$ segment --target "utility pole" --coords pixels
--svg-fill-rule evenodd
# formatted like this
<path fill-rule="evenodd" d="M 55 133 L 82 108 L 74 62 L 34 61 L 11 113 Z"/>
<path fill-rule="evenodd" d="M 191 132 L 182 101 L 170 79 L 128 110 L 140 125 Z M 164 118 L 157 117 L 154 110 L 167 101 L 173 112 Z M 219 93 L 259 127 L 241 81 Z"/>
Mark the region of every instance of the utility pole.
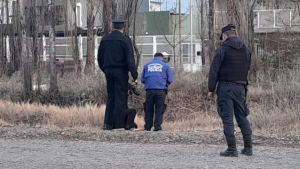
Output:
<path fill-rule="evenodd" d="M 179 0 L 179 50 L 180 64 L 180 68 L 183 69 L 183 64 L 182 49 L 182 29 L 181 25 L 182 27 L 181 12 L 181 0 Z"/>

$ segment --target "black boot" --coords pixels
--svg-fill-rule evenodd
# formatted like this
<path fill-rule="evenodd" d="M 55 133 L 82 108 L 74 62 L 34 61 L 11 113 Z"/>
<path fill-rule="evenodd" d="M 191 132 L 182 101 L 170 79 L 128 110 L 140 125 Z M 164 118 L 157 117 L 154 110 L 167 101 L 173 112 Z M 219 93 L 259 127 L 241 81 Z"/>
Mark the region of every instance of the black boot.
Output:
<path fill-rule="evenodd" d="M 102 128 L 104 130 L 112 130 L 114 128 L 112 126 L 105 124 L 104 124 Z"/>
<path fill-rule="evenodd" d="M 244 139 L 244 147 L 241 151 L 241 155 L 242 154 L 249 156 L 252 156 L 253 155 L 252 148 L 252 139 L 250 138 L 246 139 Z"/>
<path fill-rule="evenodd" d="M 222 152 L 220 152 L 220 156 L 229 157 L 238 157 L 238 153 L 236 147 L 236 143 L 235 138 L 233 139 L 227 140 L 228 148 L 226 151 Z"/>

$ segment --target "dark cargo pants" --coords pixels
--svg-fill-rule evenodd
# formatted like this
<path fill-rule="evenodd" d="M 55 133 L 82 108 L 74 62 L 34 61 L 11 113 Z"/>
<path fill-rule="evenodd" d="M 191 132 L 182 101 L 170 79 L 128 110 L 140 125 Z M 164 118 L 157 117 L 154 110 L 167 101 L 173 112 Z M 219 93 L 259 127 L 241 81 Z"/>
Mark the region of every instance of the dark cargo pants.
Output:
<path fill-rule="evenodd" d="M 220 82 L 218 86 L 217 92 L 218 98 L 218 112 L 220 117 L 221 117 L 223 124 L 224 133 L 226 138 L 226 140 L 231 140 L 235 138 L 234 134 L 234 130 L 233 115 L 234 113 L 239 128 L 240 128 L 243 135 L 244 140 L 252 139 L 251 138 L 252 131 L 250 125 L 250 124 L 247 118 L 249 111 L 246 104 L 246 99 L 245 86 L 241 84 L 239 84 L 228 82 Z"/>
<path fill-rule="evenodd" d="M 160 130 L 162 129 L 161 126 L 163 119 L 163 115 L 165 111 L 166 107 L 165 100 L 166 95 L 166 91 L 164 90 L 147 90 L 146 93 L 146 102 L 144 103 L 145 119 L 145 127 L 144 125 L 145 130 L 151 130 L 151 129 L 153 125 L 153 121 L 154 109 L 155 111 L 154 130 Z"/>
<path fill-rule="evenodd" d="M 107 84 L 107 94 L 108 94 L 106 107 L 104 121 L 105 124 L 111 126 L 116 129 L 120 128 L 124 128 L 125 111 L 127 106 L 128 79 L 129 79 L 128 75 L 128 71 L 122 68 L 105 68 L 105 73 Z"/>

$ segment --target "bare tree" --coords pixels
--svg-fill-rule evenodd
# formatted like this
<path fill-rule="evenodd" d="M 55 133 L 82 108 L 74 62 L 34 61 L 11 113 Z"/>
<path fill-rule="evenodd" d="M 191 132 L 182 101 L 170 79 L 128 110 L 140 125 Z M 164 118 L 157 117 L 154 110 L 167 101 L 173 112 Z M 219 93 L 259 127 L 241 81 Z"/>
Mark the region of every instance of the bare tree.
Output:
<path fill-rule="evenodd" d="M 54 0 L 48 0 L 49 5 L 48 3 L 49 29 L 49 47 L 50 45 L 49 54 L 50 73 L 50 87 L 49 92 L 54 94 L 55 93 L 58 91 L 57 81 L 56 68 L 55 70 L 56 65 L 56 61 L 55 44 L 55 10 Z"/>
<path fill-rule="evenodd" d="M 133 22 L 133 44 L 134 50 L 136 54 L 137 59 L 136 62 L 136 66 L 137 68 L 140 63 L 141 57 L 141 53 L 138 48 L 137 46 L 136 37 L 136 31 L 137 33 L 136 27 L 137 13 L 138 9 L 140 6 L 139 7 L 137 0 L 134 5 Z"/>
<path fill-rule="evenodd" d="M 92 73 L 95 67 L 94 51 L 95 45 L 94 47 L 95 42 L 94 33 L 94 26 L 95 16 L 93 15 L 94 9 L 94 0 L 87 0 L 87 37 L 87 57 L 85 69 L 85 73 Z"/>
<path fill-rule="evenodd" d="M 133 18 L 134 9 L 136 2 L 136 0 L 125 0 L 127 1 L 123 1 L 122 7 L 122 11 L 121 15 L 122 15 L 124 20 L 126 21 L 124 33 L 127 36 L 129 36 L 129 31 L 131 26 L 131 22 Z"/>
<path fill-rule="evenodd" d="M 4 58 L 6 57 L 4 53 L 4 43 L 5 43 L 3 39 L 3 34 L 4 34 L 3 30 L 4 24 L 3 22 L 4 18 L 4 3 L 6 2 L 2 1 L 1 4 L 1 16 L 0 23 L 2 27 L 1 26 L 0 33 L 0 44 L 1 42 L 0 49 L 0 77 L 1 79 L 3 72 L 4 74 Z"/>
<path fill-rule="evenodd" d="M 126 21 L 124 34 L 127 36 L 131 35 L 130 34 L 130 27 L 133 26 L 132 33 L 132 41 L 134 50 L 137 58 L 136 61 L 136 66 L 138 66 L 140 62 L 141 53 L 138 48 L 137 46 L 136 37 L 136 31 L 137 33 L 136 27 L 137 13 L 142 1 L 132 0 L 128 0 L 124 1 L 124 0 L 122 2 L 120 15 L 124 17 L 122 18 Z"/>
<path fill-rule="evenodd" d="M 21 51 L 23 65 L 24 75 L 24 86 L 23 84 L 24 90 L 24 100 L 26 100 L 30 99 L 31 95 L 32 87 L 31 74 L 29 61 L 29 57 L 27 51 L 27 32 L 25 23 L 24 6 L 24 1 L 20 0 L 17 1 L 18 5 L 18 14 L 20 24 L 20 28 L 18 33 L 20 41 L 21 41 Z"/>
<path fill-rule="evenodd" d="M 38 54 L 37 69 L 37 80 L 38 92 L 36 93 L 40 94 L 41 92 L 40 86 L 41 84 L 43 71 L 46 64 L 45 61 L 41 60 L 41 53 L 39 51 L 41 50 L 38 50 L 37 56 Z M 40 6 L 38 13 L 39 11 L 39 20 L 41 24 L 37 25 L 42 27 L 41 32 L 42 37 L 45 35 L 45 22 L 46 6 L 45 1 L 42 1 L 41 4 L 41 8 Z M 42 38 L 39 39 L 40 45 L 40 49 L 41 47 L 43 51 L 43 38 Z"/>
<path fill-rule="evenodd" d="M 208 27 L 209 33 L 209 57 L 210 63 L 212 62 L 214 55 L 215 50 L 214 39 L 214 5 L 215 1 L 213 0 L 209 0 L 209 23 Z"/>
<path fill-rule="evenodd" d="M 155 11 L 154 15 L 155 15 L 154 17 L 155 21 L 154 21 L 157 31 L 161 34 L 172 49 L 173 53 L 173 59 L 175 71 L 176 71 L 178 66 L 177 67 L 176 53 L 176 49 L 182 42 L 188 38 L 188 36 L 182 37 L 176 36 L 177 32 L 178 31 L 179 31 L 181 23 L 189 17 L 185 16 L 180 16 L 180 20 L 179 18 L 179 14 L 176 13 L 176 14 L 169 18 L 172 25 L 172 31 L 170 34 L 168 29 L 167 31 L 163 26 L 165 24 L 162 22 L 164 22 L 158 14 L 157 16 Z M 178 5 L 177 1 L 175 4 L 175 11 L 177 11 Z M 172 39 L 168 38 L 171 37 Z"/>
<path fill-rule="evenodd" d="M 38 47 L 37 43 L 38 39 L 38 30 L 37 19 L 38 19 L 37 15 L 37 11 L 36 4 L 37 6 L 36 0 L 31 0 L 31 3 L 33 7 L 31 8 L 30 13 L 31 17 L 30 22 L 31 26 L 30 35 L 28 35 L 32 37 L 32 41 L 33 61 L 33 70 L 37 71 L 37 65 L 39 60 L 38 57 Z"/>
<path fill-rule="evenodd" d="M 300 0 L 298 0 L 294 3 L 296 3 L 296 7 L 298 11 L 299 19 L 300 17 Z"/>
<path fill-rule="evenodd" d="M 197 0 L 196 2 L 196 6 L 198 10 L 198 14 L 200 15 L 200 21 L 198 21 L 198 32 L 200 36 L 201 40 L 201 51 L 202 65 L 206 65 L 206 60 L 209 60 L 208 50 L 207 43 L 207 39 L 206 41 L 208 34 L 208 21 L 207 6 L 207 0 Z"/>
<path fill-rule="evenodd" d="M 181 23 L 182 18 L 181 15 L 182 17 L 181 12 L 181 0 L 179 0 L 179 22 L 180 20 L 179 25 L 179 49 L 180 65 L 181 70 L 183 67 L 183 63 L 182 48 L 182 21 Z"/>
<path fill-rule="evenodd" d="M 80 60 L 79 51 L 78 31 L 77 24 L 78 26 L 77 19 L 77 14 L 76 10 L 77 6 L 77 0 L 70 0 L 71 3 L 69 4 L 72 6 L 72 10 L 74 14 L 74 20 L 73 24 L 72 33 L 73 36 L 75 41 L 74 44 L 73 49 L 72 47 L 73 52 L 73 56 L 76 67 L 78 77 L 79 76 L 81 76 L 82 70 L 82 60 Z"/>
<path fill-rule="evenodd" d="M 111 0 L 111 4 L 112 14 L 111 16 L 112 20 L 118 19 L 117 18 L 119 14 L 118 13 L 118 5 L 117 0 Z"/>
<path fill-rule="evenodd" d="M 93 73 L 95 69 L 95 61 L 94 57 L 95 53 L 94 51 L 95 47 L 95 32 L 94 27 L 95 19 L 96 15 L 100 12 L 100 3 L 93 0 L 88 0 L 87 3 L 87 43 L 87 58 L 85 68 L 85 73 Z"/>
<path fill-rule="evenodd" d="M 38 19 L 37 15 L 36 0 L 25 0 L 25 2 L 27 2 L 25 10 L 25 18 L 26 22 L 27 36 L 32 38 L 32 46 L 29 39 L 28 40 L 28 52 L 32 51 L 33 58 L 31 63 L 32 65 L 33 71 L 36 71 L 37 69 L 38 55 L 38 49 L 37 42 L 38 38 L 37 19 Z"/>
<path fill-rule="evenodd" d="M 103 29 L 104 35 L 106 35 L 110 33 L 112 29 L 112 19 L 111 21 L 112 15 L 111 3 L 111 0 L 102 0 L 103 4 L 103 13 L 102 18 L 103 16 Z"/>

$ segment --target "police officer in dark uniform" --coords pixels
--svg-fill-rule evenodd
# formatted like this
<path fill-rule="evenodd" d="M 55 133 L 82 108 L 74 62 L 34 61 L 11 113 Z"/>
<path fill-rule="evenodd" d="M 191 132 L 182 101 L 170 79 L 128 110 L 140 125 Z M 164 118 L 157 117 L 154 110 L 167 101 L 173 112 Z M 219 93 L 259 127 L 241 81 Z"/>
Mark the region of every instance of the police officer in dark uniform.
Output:
<path fill-rule="evenodd" d="M 101 69 L 105 74 L 106 79 L 107 83 L 107 91 L 108 95 L 105 113 L 103 129 L 106 130 L 117 129 L 124 128 L 124 114 L 126 109 L 127 101 L 127 91 L 129 77 L 128 76 L 128 71 L 130 71 L 135 84 L 138 74 L 137 69 L 135 65 L 135 61 L 131 39 L 123 34 L 124 30 L 124 20 L 113 20 L 113 26 L 114 30 L 108 35 L 103 37 L 100 43 L 98 51 L 98 63 Z"/>
<path fill-rule="evenodd" d="M 246 95 L 248 82 L 247 78 L 251 63 L 251 52 L 241 40 L 236 37 L 235 27 L 232 23 L 222 28 L 222 33 L 220 40 L 224 41 L 220 47 L 216 50 L 209 74 L 209 81 L 208 85 L 209 91 L 208 97 L 212 100 L 214 97 L 214 93 L 217 82 L 219 82 L 217 91 L 218 111 L 219 115 L 222 119 L 224 132 L 228 146 L 227 150 L 219 154 L 222 156 L 237 157 L 238 155 L 236 147 L 236 142 L 234 132 L 233 114 L 234 114 L 239 127 L 242 133 L 244 142 L 244 147 L 240 153 L 247 155 L 252 155 L 252 138 L 251 140 L 252 131 L 247 117 L 249 113 L 246 103 Z"/>
<path fill-rule="evenodd" d="M 144 103 L 145 117 L 145 130 L 150 131 L 153 125 L 153 116 L 155 111 L 154 131 L 158 131 L 162 130 L 161 126 L 163 118 L 164 113 L 166 108 L 165 101 L 167 86 L 173 82 L 173 74 L 171 69 L 168 64 L 164 63 L 164 58 L 162 53 L 156 53 L 153 60 L 144 65 L 143 71 L 141 77 L 141 82 L 145 85 L 144 89 L 146 90 L 146 102 Z"/>

